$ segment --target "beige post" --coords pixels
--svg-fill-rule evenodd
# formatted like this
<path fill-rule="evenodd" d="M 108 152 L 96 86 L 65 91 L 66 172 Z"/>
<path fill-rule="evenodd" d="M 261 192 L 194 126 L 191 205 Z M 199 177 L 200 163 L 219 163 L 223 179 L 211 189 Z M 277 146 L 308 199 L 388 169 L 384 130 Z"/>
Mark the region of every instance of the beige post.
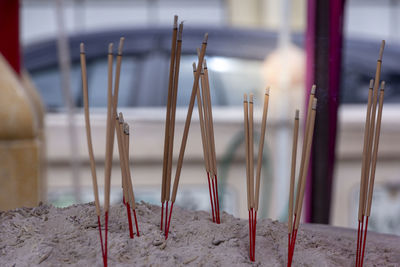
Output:
<path fill-rule="evenodd" d="M 38 135 L 38 128 L 41 115 L 35 112 L 35 107 L 33 102 L 30 98 L 15 72 L 11 68 L 6 60 L 0 54 L 0 163 L 0 210 L 7 210 L 25 206 L 31 207 L 37 205 L 42 198 L 40 169 L 40 143 Z"/>

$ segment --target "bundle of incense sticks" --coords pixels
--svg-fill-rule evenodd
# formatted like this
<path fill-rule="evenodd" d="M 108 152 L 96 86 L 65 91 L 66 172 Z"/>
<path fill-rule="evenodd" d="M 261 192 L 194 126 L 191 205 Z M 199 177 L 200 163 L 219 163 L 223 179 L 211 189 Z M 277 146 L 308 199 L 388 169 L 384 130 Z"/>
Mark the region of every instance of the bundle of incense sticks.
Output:
<path fill-rule="evenodd" d="M 362 162 L 359 200 L 358 221 L 357 242 L 356 261 L 356 267 L 362 267 L 364 262 L 364 256 L 369 218 L 371 210 L 377 159 L 382 115 L 385 82 L 381 81 L 380 93 L 378 89 L 380 80 L 382 59 L 385 42 L 383 39 L 380 49 L 376 67 L 375 80 L 371 79 L 369 87 L 364 137 L 363 153 Z"/>
<path fill-rule="evenodd" d="M 303 140 L 302 154 L 300 166 L 295 205 L 295 209 L 293 211 L 294 187 L 297 147 L 297 142 L 299 118 L 299 112 L 296 110 L 295 119 L 292 154 L 291 175 L 290 179 L 289 202 L 288 231 L 288 260 L 287 267 L 291 266 L 293 257 L 299 223 L 301 218 L 304 195 L 305 191 L 306 179 L 308 171 L 310 157 L 313 138 L 315 118 L 316 114 L 317 100 L 315 96 L 316 85 L 313 85 L 310 93 L 307 111 L 305 127 L 305 132 Z"/>
<path fill-rule="evenodd" d="M 165 236 L 167 236 L 168 213 L 168 209 L 170 198 L 171 179 L 173 155 L 173 149 L 175 125 L 176 104 L 177 100 L 178 86 L 180 62 L 182 42 L 183 21 L 181 22 L 178 29 L 178 16 L 174 16 L 174 21 L 172 37 L 170 67 L 168 89 L 167 106 L 165 128 L 164 153 L 162 179 L 161 202 L 161 217 L 160 228 L 162 231 L 164 223 Z M 165 205 L 165 217 L 164 214 L 164 203 Z M 164 221 L 164 216 L 165 218 L 165 224 Z"/>
<path fill-rule="evenodd" d="M 213 222 L 220 223 L 219 201 L 218 192 L 217 170 L 215 146 L 213 123 L 211 99 L 207 64 L 204 58 L 203 69 L 202 67 L 200 77 L 201 85 L 197 91 L 197 100 L 202 142 L 205 167 L 207 174 L 208 184 Z M 193 73 L 196 77 L 196 63 L 193 63 Z"/>
<path fill-rule="evenodd" d="M 118 49 L 114 89 L 112 84 L 113 62 L 113 44 L 109 43 L 108 54 L 108 73 L 107 96 L 107 113 L 106 136 L 105 174 L 105 193 L 104 197 L 105 229 L 104 244 L 101 229 L 100 208 L 97 179 L 91 134 L 88 93 L 87 73 L 85 51 L 83 42 L 80 46 L 83 96 L 85 115 L 86 132 L 92 177 L 93 190 L 94 192 L 100 239 L 104 266 L 107 266 L 108 251 L 107 247 L 108 231 L 108 221 L 110 201 L 111 170 L 115 128 L 117 131 L 118 145 L 120 154 L 121 166 L 124 192 L 123 193 L 124 197 L 127 201 L 127 212 L 130 231 L 130 235 L 133 239 L 133 233 L 130 212 L 130 208 L 132 208 L 135 218 L 137 234 L 139 236 L 138 226 L 137 222 L 134 197 L 129 168 L 129 145 L 127 137 L 121 138 L 123 130 L 116 121 L 121 119 L 117 116 L 118 95 L 121 65 L 122 59 L 122 49 L 124 42 L 124 37 L 121 37 Z M 129 130 L 125 129 L 124 133 L 128 137 Z M 115 121 L 113 117 L 117 119 Z"/>
<path fill-rule="evenodd" d="M 171 199 L 170 213 L 167 215 L 168 209 L 166 209 L 166 220 L 168 217 L 168 222 L 165 226 L 165 239 L 167 239 L 172 215 L 173 207 L 176 199 L 177 193 L 183 161 L 191 121 L 194 105 L 197 94 L 198 86 L 200 78 L 201 68 L 203 65 L 204 58 L 207 46 L 208 34 L 206 33 L 203 40 L 198 61 L 195 75 L 187 114 L 180 149 L 176 170 Z M 168 208 L 169 193 L 168 180 L 167 181 L 167 186 L 165 189 L 167 205 Z M 170 154 L 169 159 L 173 160 L 172 159 L 172 154 Z M 176 95 L 173 97 L 176 98 Z"/>
<path fill-rule="evenodd" d="M 130 209 L 132 209 L 135 221 L 136 231 L 137 236 L 140 236 L 137 219 L 136 212 L 135 196 L 134 196 L 129 160 L 129 126 L 124 120 L 123 115 L 120 111 L 118 118 L 118 124 L 116 124 L 116 127 L 118 146 L 122 178 L 123 192 L 123 196 L 125 200 L 125 204 L 127 212 L 130 237 L 134 238 L 132 222 L 131 216 Z"/>
<path fill-rule="evenodd" d="M 255 261 L 256 228 L 257 220 L 257 215 L 259 204 L 259 195 L 261 176 L 262 159 L 266 126 L 266 122 L 268 109 L 269 95 L 269 88 L 267 88 L 265 92 L 264 101 L 263 113 L 262 117 L 261 132 L 258 153 L 256 175 L 256 182 L 254 185 L 254 154 L 253 147 L 254 149 L 253 130 L 253 94 L 250 94 L 248 102 L 247 95 L 244 93 L 244 125 L 245 139 L 246 161 L 246 172 L 247 194 L 247 203 L 249 215 L 249 256 L 251 261 Z"/>

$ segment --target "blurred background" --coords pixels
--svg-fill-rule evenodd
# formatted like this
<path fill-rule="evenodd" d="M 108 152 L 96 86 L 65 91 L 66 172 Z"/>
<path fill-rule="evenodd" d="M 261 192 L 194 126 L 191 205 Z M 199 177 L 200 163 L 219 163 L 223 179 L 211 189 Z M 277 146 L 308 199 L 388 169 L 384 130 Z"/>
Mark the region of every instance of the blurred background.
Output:
<path fill-rule="evenodd" d="M 387 81 L 374 198 L 370 223 L 371 229 L 379 232 L 400 234 L 400 31 L 400 0 L 367 0 L 327 1 L 307 0 L 289 1 L 257 0 L 247 1 L 233 0 L 205 1 L 183 0 L 64 0 L 20 0 L 13 22 L 3 19 L 3 23 L 15 23 L 18 34 L 21 57 L 21 74 L 40 97 L 27 93 L 37 117 L 32 135 L 19 138 L 35 140 L 32 155 L 23 166 L 41 166 L 23 173 L 22 183 L 37 178 L 36 184 L 23 192 L 9 194 L 0 201 L 7 204 L 13 198 L 24 198 L 24 194 L 37 194 L 33 201 L 22 205 L 36 205 L 40 199 L 61 207 L 94 200 L 84 124 L 79 51 L 79 43 L 84 41 L 87 54 L 89 93 L 93 141 L 101 201 L 103 190 L 103 172 L 105 151 L 107 46 L 110 41 L 117 45 L 120 36 L 126 36 L 118 106 L 131 126 L 131 168 L 136 199 L 160 205 L 160 194 L 171 31 L 174 14 L 184 21 L 182 57 L 179 83 L 174 158 L 176 162 L 193 81 L 191 63 L 196 60 L 196 47 L 200 46 L 204 33 L 210 33 L 206 56 L 210 74 L 221 208 L 228 212 L 243 218 L 247 217 L 242 95 L 253 91 L 255 96 L 256 147 L 258 142 L 264 91 L 267 85 L 271 85 L 270 102 L 262 172 L 260 216 L 286 221 L 287 215 L 293 116 L 297 108 L 303 120 L 307 92 L 313 83 L 317 83 L 319 104 L 312 163 L 307 191 L 305 221 L 327 223 L 337 226 L 356 227 L 363 138 L 369 80 L 373 78 L 381 40 L 386 40 L 381 79 Z M 188 209 L 210 209 L 197 109 L 195 109 L 186 150 L 177 202 Z M 118 153 L 115 146 L 112 174 L 111 198 L 114 203 L 122 200 Z M 9 171 L 1 176 L 1 184 L 15 176 L 16 172 Z M 3 148 L 1 158 L 12 155 Z M 9 13 L 6 3 L 0 13 Z M 15 142 L 8 137 L 1 142 Z"/>

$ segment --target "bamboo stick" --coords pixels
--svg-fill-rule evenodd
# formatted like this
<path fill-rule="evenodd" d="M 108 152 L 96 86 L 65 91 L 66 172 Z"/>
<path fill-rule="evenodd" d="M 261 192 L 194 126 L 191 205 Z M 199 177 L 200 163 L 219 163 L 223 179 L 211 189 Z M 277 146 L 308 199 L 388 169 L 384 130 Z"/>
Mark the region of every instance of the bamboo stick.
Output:
<path fill-rule="evenodd" d="M 250 93 L 249 98 L 249 171 L 250 169 L 249 175 L 250 195 L 250 207 L 254 209 L 254 151 L 253 128 L 253 95 L 254 94 Z"/>
<path fill-rule="evenodd" d="M 105 185 L 104 206 L 105 212 L 108 212 L 110 204 L 110 197 L 111 175 L 111 165 L 112 157 L 111 159 L 112 154 L 111 147 L 111 133 L 113 129 L 111 128 L 112 106 L 112 90 L 113 58 L 113 44 L 110 42 L 108 50 L 108 73 L 107 106 L 107 113 L 106 136 L 106 144 L 105 167 Z"/>
<path fill-rule="evenodd" d="M 197 93 L 199 81 L 200 76 L 201 68 L 206 50 L 207 42 L 208 38 L 208 34 L 206 33 L 203 40 L 200 57 L 198 63 L 195 77 L 193 85 L 192 92 L 189 104 L 184 130 L 180 151 L 178 160 L 177 165 L 174 183 L 172 195 L 172 202 L 175 202 L 182 167 L 184 154 L 186 146 L 192 114 L 195 100 Z"/>
<path fill-rule="evenodd" d="M 261 131 L 259 145 L 257 162 L 256 177 L 256 181 L 255 202 L 255 211 L 258 211 L 259 205 L 260 186 L 261 178 L 261 172 L 263 153 L 264 144 L 266 128 L 267 114 L 268 110 L 269 96 L 269 92 L 270 88 L 269 87 L 265 90 L 264 101 L 262 120 Z"/>
<path fill-rule="evenodd" d="M 376 125 L 376 132 L 374 138 L 374 144 L 372 160 L 371 175 L 369 183 L 368 199 L 368 203 L 366 215 L 369 217 L 371 212 L 372 200 L 374 186 L 376 167 L 378 150 L 380 134 L 382 115 L 383 104 L 384 96 L 385 82 L 383 81 L 382 80 L 380 92 L 379 101 L 378 115 Z"/>
<path fill-rule="evenodd" d="M 299 176 L 296 193 L 295 209 L 294 211 L 296 216 L 297 213 L 300 194 L 301 182 L 302 184 L 301 176 L 303 172 L 304 166 L 305 156 L 307 141 L 307 133 L 309 132 L 310 118 L 311 113 L 312 109 L 313 100 L 315 96 L 316 90 L 316 85 L 312 85 L 311 92 L 309 98 L 307 112 L 306 117 L 306 121 L 304 135 L 303 139 L 302 152 L 300 166 Z"/>
<path fill-rule="evenodd" d="M 299 224 L 299 222 L 301 217 L 302 207 L 304 196 L 305 186 L 306 182 L 306 178 L 308 171 L 310 157 L 312 145 L 314 130 L 316 111 L 317 104 L 317 100 L 315 97 L 313 100 L 311 113 L 310 120 L 309 129 L 306 140 L 307 140 L 306 150 L 304 164 L 303 171 L 301 174 L 301 184 L 299 200 L 298 206 L 297 215 L 295 223 L 295 228 L 297 231 Z"/>
<path fill-rule="evenodd" d="M 96 169 L 92 142 L 91 133 L 90 121 L 89 108 L 88 91 L 87 74 L 86 61 L 85 54 L 84 43 L 80 43 L 80 51 L 81 69 L 82 77 L 83 99 L 84 107 L 86 132 L 88 148 L 92 178 L 92 183 L 94 196 L 95 200 L 96 212 L 97 216 L 100 216 L 100 206 L 98 188 Z"/>
<path fill-rule="evenodd" d="M 166 193 L 167 171 L 168 166 L 169 138 L 170 126 L 170 122 L 171 114 L 170 116 L 171 109 L 173 89 L 173 81 L 175 65 L 175 56 L 177 41 L 177 36 L 178 26 L 177 24 L 178 20 L 178 16 L 174 15 L 174 21 L 173 30 L 171 42 L 171 48 L 170 69 L 169 73 L 168 94 L 166 112 L 165 134 L 164 145 L 163 169 L 162 178 L 162 183 L 161 202 L 165 203 Z"/>
<path fill-rule="evenodd" d="M 292 150 L 291 171 L 290 181 L 289 198 L 288 220 L 288 231 L 290 235 L 292 233 L 293 215 L 293 203 L 294 195 L 295 173 L 296 168 L 297 146 L 298 141 L 299 121 L 299 110 L 296 110 L 295 115 L 294 126 L 293 137 Z"/>
<path fill-rule="evenodd" d="M 166 193 L 165 198 L 166 202 L 170 200 L 171 175 L 172 169 L 173 153 L 174 133 L 175 127 L 176 107 L 178 88 L 179 75 L 181 54 L 182 40 L 183 22 L 181 22 L 179 26 L 177 42 L 177 46 L 175 58 L 175 66 L 173 83 L 172 102 L 171 106 L 172 106 L 170 122 L 170 128 L 168 146 L 168 153 L 167 172 Z"/>

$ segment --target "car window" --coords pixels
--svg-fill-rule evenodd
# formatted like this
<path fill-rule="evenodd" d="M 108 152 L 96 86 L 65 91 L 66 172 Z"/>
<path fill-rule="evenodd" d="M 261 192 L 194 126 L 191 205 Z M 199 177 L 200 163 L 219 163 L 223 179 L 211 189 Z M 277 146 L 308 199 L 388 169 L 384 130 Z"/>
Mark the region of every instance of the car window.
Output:
<path fill-rule="evenodd" d="M 252 92 L 256 94 L 263 91 L 265 87 L 262 75 L 262 61 L 241 59 L 237 58 L 219 57 L 207 57 L 207 66 L 209 70 L 210 90 L 213 106 L 241 106 L 244 93 Z M 193 83 L 193 72 L 192 63 L 198 60 L 196 56 L 185 55 L 181 57 L 181 62 L 178 93 L 177 106 L 187 106 L 189 102 Z"/>
<path fill-rule="evenodd" d="M 61 77 L 60 72 L 58 66 L 56 67 L 42 70 L 31 73 L 32 78 L 41 96 L 48 111 L 55 111 L 60 109 L 65 106 L 64 95 L 62 91 L 61 82 Z M 80 66 L 74 65 L 71 68 L 71 76 L 70 80 L 71 92 L 73 100 L 75 105 L 77 106 L 81 88 L 81 75 Z"/>
<path fill-rule="evenodd" d="M 107 91 L 108 79 L 107 74 L 108 66 L 107 59 L 105 58 L 91 62 L 88 66 L 88 76 L 89 98 L 90 107 L 107 107 Z M 133 106 L 133 99 L 135 87 L 134 83 L 137 78 L 139 69 L 139 62 L 132 57 L 124 57 L 121 68 L 119 88 L 118 106 L 123 107 Z M 113 70 L 113 89 L 114 87 L 114 83 L 116 63 L 114 61 Z M 82 102 L 80 102 L 78 106 L 82 107 Z"/>
<path fill-rule="evenodd" d="M 124 107 L 147 106 L 147 107 L 164 106 L 167 96 L 168 66 L 162 63 L 159 56 L 148 56 L 140 59 L 132 56 L 125 56 L 122 63 L 120 79 L 119 96 L 119 106 Z M 257 60 L 251 60 L 223 57 L 212 57 L 207 57 L 212 102 L 214 106 L 238 106 L 242 105 L 243 94 L 251 92 L 255 93 L 262 92 L 265 86 L 261 74 L 262 62 Z M 33 72 L 32 76 L 48 110 L 53 111 L 63 110 L 64 105 L 59 68 L 50 68 L 46 70 Z M 107 103 L 107 57 L 87 62 L 87 66 L 89 93 L 89 102 L 91 107 L 106 107 Z M 198 58 L 194 55 L 183 55 L 181 59 L 177 106 L 187 106 L 189 102 L 193 84 L 193 74 L 192 63 Z M 83 106 L 81 82 L 80 62 L 75 62 L 71 69 L 71 89 L 75 106 L 79 107 Z M 159 64 L 163 64 L 165 70 L 162 74 L 154 71 Z M 164 80 L 163 84 L 159 87 L 157 79 Z M 113 69 L 115 75 L 115 62 Z"/>
<path fill-rule="evenodd" d="M 58 66 L 30 73 L 32 78 L 41 96 L 48 111 L 53 112 L 59 111 L 64 109 L 65 105 L 61 84 L 61 76 Z M 89 102 L 91 107 L 106 107 L 107 103 L 107 58 L 102 58 L 97 60 L 87 62 L 87 69 L 89 93 Z M 138 75 L 139 61 L 132 57 L 124 57 L 120 76 L 119 99 L 119 106 L 124 107 L 133 106 L 133 97 L 136 86 L 135 81 Z M 83 107 L 82 84 L 80 62 L 75 62 L 71 68 L 70 86 L 74 105 L 77 107 Z M 115 62 L 113 68 L 115 75 Z"/>

